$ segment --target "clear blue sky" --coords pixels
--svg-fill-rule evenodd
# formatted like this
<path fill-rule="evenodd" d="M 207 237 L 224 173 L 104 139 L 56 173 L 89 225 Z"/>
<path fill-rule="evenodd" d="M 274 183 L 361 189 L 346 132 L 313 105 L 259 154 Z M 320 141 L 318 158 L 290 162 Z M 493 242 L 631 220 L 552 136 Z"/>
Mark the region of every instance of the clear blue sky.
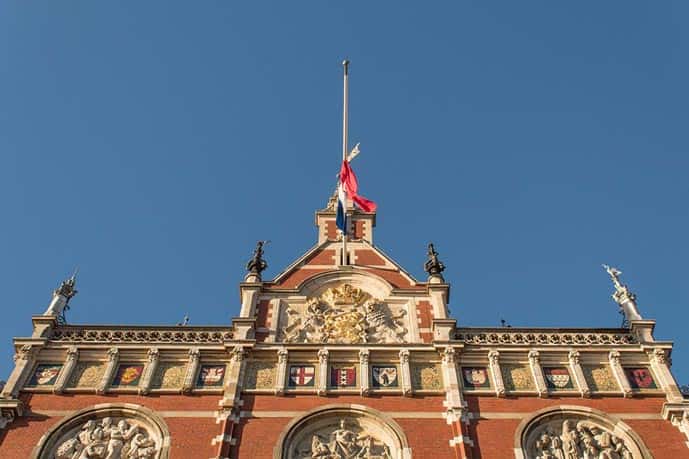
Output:
<path fill-rule="evenodd" d="M 351 58 L 351 140 L 362 142 L 362 154 L 355 164 L 363 194 L 379 202 L 377 244 L 421 279 L 426 242 L 435 241 L 452 285 L 451 310 L 461 325 L 496 326 L 503 317 L 516 326 L 612 327 L 621 323 L 602 262 L 618 266 L 638 299 L 643 316 L 657 320 L 656 337 L 675 341 L 674 371 L 681 383 L 689 383 L 688 205 L 689 126 L 689 4 L 685 2 L 243 2 L 5 2 L 0 3 L 0 282 L 4 315 L 0 325 L 0 377 L 6 377 L 12 365 L 11 337 L 31 334 L 31 315 L 43 312 L 55 287 L 78 265 L 81 277 L 68 319 L 78 323 L 174 324 L 189 312 L 192 324 L 228 324 L 239 309 L 238 285 L 256 239 L 268 239 L 269 278 L 314 244 L 313 211 L 327 202 L 339 164 L 341 133 L 341 59 Z"/>

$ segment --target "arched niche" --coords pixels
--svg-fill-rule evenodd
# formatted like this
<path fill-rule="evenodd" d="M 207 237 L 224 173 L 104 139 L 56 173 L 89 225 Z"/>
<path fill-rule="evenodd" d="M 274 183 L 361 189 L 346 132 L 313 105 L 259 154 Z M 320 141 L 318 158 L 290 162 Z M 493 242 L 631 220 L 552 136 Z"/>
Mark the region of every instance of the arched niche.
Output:
<path fill-rule="evenodd" d="M 547 458 L 584 459 L 588 458 L 621 459 L 653 459 L 652 455 L 639 436 L 626 424 L 620 420 L 601 411 L 586 407 L 570 405 L 559 405 L 537 411 L 522 421 L 515 432 L 514 447 L 516 459 L 540 459 Z"/>
<path fill-rule="evenodd" d="M 32 452 L 31 459 L 63 459 L 84 458 L 88 459 L 106 457 L 110 454 L 115 459 L 128 459 L 132 457 L 143 459 L 169 459 L 170 437 L 168 428 L 162 419 L 152 411 L 142 406 L 134 404 L 100 404 L 78 411 L 59 422 L 44 434 Z"/>
<path fill-rule="evenodd" d="M 327 289 L 343 284 L 347 284 L 360 289 L 366 292 L 375 298 L 384 299 L 390 296 L 393 288 L 387 281 L 380 277 L 369 272 L 347 271 L 337 270 L 318 274 L 308 278 L 304 282 L 298 286 L 301 295 L 308 297 L 313 297 L 321 295 Z"/>
<path fill-rule="evenodd" d="M 274 449 L 273 459 L 289 459 L 342 457 L 342 459 L 351 459 L 363 457 L 386 459 L 411 459 L 411 452 L 405 434 L 401 428 L 393 419 L 378 411 L 362 405 L 350 404 L 342 405 L 327 405 L 313 410 L 302 416 L 291 421 L 282 432 Z"/>

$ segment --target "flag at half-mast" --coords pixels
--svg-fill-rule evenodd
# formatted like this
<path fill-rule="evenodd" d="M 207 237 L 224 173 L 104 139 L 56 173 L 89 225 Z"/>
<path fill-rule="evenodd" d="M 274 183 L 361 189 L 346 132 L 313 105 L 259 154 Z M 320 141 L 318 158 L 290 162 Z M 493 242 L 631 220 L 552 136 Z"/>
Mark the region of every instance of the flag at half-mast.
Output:
<path fill-rule="evenodd" d="M 358 184 L 356 176 L 350 165 L 350 161 L 359 153 L 358 143 L 345 160 L 343 160 L 339 175 L 338 190 L 338 199 L 336 225 L 344 234 L 346 231 L 346 203 L 347 198 L 351 199 L 358 208 L 365 212 L 375 212 L 377 207 L 375 203 L 358 194 Z"/>

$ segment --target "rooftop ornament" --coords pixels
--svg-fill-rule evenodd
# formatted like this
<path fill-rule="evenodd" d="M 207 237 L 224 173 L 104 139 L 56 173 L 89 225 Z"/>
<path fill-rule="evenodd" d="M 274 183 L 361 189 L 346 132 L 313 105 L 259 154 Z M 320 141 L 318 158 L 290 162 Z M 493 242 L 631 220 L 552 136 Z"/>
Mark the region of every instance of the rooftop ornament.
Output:
<path fill-rule="evenodd" d="M 612 297 L 618 305 L 619 305 L 624 316 L 624 325 L 629 326 L 632 321 L 639 320 L 643 320 L 638 311 L 636 303 L 636 295 L 629 290 L 627 286 L 623 284 L 620 280 L 621 271 L 616 268 L 604 264 L 603 267 L 612 279 L 616 291 L 612 295 Z"/>
<path fill-rule="evenodd" d="M 445 269 L 445 265 L 438 259 L 438 254 L 435 249 L 433 243 L 429 243 L 428 246 L 428 253 L 427 251 L 428 258 L 424 265 L 424 270 L 428 273 L 431 278 L 436 277 L 440 278 L 442 280 L 442 273 Z"/>
<path fill-rule="evenodd" d="M 263 258 L 263 247 L 269 243 L 269 241 L 258 241 L 252 258 L 247 262 L 246 268 L 248 272 L 247 277 L 247 281 L 251 278 L 255 281 L 261 281 L 261 273 L 267 268 L 268 264 Z"/>

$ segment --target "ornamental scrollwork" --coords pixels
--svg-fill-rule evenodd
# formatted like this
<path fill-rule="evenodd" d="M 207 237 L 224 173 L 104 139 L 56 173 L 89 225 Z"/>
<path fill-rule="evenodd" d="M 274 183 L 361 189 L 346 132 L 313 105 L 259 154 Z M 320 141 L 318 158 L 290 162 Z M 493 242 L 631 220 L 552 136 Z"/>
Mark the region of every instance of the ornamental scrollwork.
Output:
<path fill-rule="evenodd" d="M 75 326 L 62 326 L 53 330 L 50 340 L 56 342 L 79 343 L 89 342 L 100 343 L 115 343 L 119 342 L 134 343 L 213 343 L 220 344 L 233 338 L 232 330 L 225 327 L 206 327 L 199 329 L 190 329 L 190 327 L 162 327 L 154 329 L 145 329 L 109 327 L 104 329 Z"/>
<path fill-rule="evenodd" d="M 491 344 L 502 345 L 599 345 L 615 345 L 636 344 L 637 340 L 633 335 L 626 333 L 584 332 L 559 332 L 539 330 L 529 331 L 501 331 L 474 329 L 459 329 L 456 335 L 456 339 L 466 344 L 481 345 Z"/>
<path fill-rule="evenodd" d="M 349 284 L 344 284 L 339 287 L 330 288 L 318 297 L 309 298 L 302 310 L 290 306 L 287 310 L 288 322 L 281 334 L 284 342 L 329 343 L 359 344 L 366 343 L 402 343 L 407 332 L 402 319 L 406 313 L 403 309 L 393 312 L 389 306 L 374 298 L 364 291 Z"/>

